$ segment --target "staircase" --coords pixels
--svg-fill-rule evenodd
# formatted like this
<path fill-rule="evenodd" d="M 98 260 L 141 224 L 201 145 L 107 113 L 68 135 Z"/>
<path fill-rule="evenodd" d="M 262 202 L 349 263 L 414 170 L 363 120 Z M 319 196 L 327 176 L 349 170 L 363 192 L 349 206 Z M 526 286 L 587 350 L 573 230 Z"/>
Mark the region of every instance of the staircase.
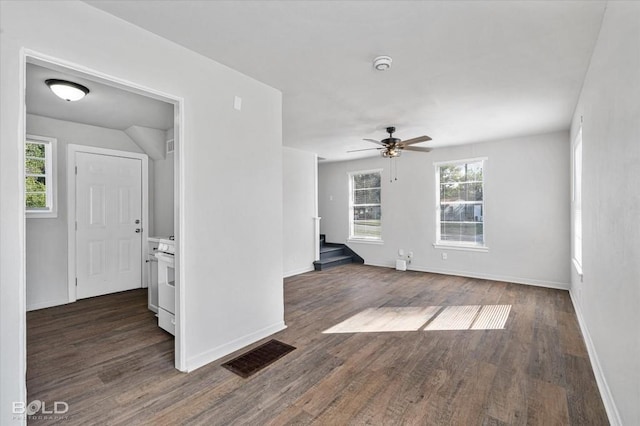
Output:
<path fill-rule="evenodd" d="M 331 243 L 327 243 L 325 235 L 321 233 L 320 238 L 320 260 L 314 261 L 314 268 L 317 272 L 332 267 L 352 263 L 364 263 L 364 260 L 344 244 Z"/>

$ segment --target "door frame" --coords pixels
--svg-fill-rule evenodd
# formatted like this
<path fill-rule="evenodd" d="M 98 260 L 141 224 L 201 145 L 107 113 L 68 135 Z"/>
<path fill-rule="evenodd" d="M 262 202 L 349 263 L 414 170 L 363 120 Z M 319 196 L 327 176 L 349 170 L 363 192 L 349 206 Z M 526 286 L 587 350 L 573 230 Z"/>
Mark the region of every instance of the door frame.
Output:
<path fill-rule="evenodd" d="M 148 231 L 149 221 L 148 214 L 149 210 L 148 187 L 148 158 L 146 154 L 73 144 L 68 144 L 67 149 L 67 202 L 68 258 L 68 299 L 69 303 L 77 301 L 77 275 L 76 252 L 76 190 L 77 176 L 75 170 L 75 154 L 81 152 L 96 155 L 102 155 L 125 158 L 141 160 L 142 186 L 142 205 L 141 266 L 141 287 L 146 287 L 147 279 L 147 269 L 144 262 L 148 254 Z"/>
<path fill-rule="evenodd" d="M 165 102 L 174 105 L 174 210 L 175 264 L 176 310 L 175 314 L 176 328 L 174 350 L 175 368 L 183 372 L 187 372 L 186 353 L 186 312 L 185 245 L 184 232 L 186 228 L 185 214 L 184 145 L 185 135 L 184 98 L 157 90 L 144 85 L 113 76 L 82 65 L 26 48 L 21 48 L 20 73 L 19 122 L 21 138 L 21 159 L 18 170 L 20 176 L 24 176 L 25 171 L 24 156 L 24 148 L 26 133 L 26 64 L 30 63 L 65 72 Z M 21 296 L 23 301 L 26 292 L 26 252 L 25 221 L 22 221 L 20 232 L 22 236 L 21 249 Z M 25 371 L 27 366 L 26 347 L 26 304 L 22 303 L 23 322 L 18 325 L 20 334 L 24 343 L 22 360 Z M 20 193 L 19 201 L 23 217 L 25 213 L 24 196 L 24 178 L 18 189 Z"/>

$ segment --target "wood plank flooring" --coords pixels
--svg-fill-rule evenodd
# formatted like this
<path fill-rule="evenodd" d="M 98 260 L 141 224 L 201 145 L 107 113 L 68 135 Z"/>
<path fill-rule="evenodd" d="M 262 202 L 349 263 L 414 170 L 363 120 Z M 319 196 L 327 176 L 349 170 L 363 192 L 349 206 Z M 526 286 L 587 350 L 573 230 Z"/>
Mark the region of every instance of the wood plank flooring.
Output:
<path fill-rule="evenodd" d="M 272 336 L 298 349 L 246 380 L 219 366 L 248 348 L 186 375 L 173 369 L 173 338 L 156 326 L 156 317 L 146 309 L 146 290 L 137 290 L 79 301 L 73 304 L 28 313 L 28 367 L 27 376 L 28 400 L 66 401 L 70 411 L 61 419 L 31 419 L 32 424 L 87 425 L 91 424 L 298 425 L 393 425 L 607 425 L 608 423 L 568 292 L 521 285 L 351 264 L 285 279 L 285 320 L 289 328 Z M 413 307 L 486 304 L 513 305 L 504 330 L 423 331 L 329 334 L 321 332 L 370 307 Z"/>

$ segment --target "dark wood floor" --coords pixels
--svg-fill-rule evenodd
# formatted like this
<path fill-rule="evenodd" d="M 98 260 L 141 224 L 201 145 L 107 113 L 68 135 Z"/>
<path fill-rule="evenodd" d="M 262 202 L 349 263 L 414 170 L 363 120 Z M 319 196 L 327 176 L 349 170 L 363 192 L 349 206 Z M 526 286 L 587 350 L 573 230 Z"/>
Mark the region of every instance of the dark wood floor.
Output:
<path fill-rule="evenodd" d="M 139 290 L 94 298 L 63 306 L 28 313 L 28 362 L 27 383 L 29 400 L 66 401 L 69 405 L 68 418 L 58 419 L 58 424 L 209 424 L 299 424 L 544 425 L 604 425 L 608 423 L 568 292 L 506 283 L 347 264 L 338 268 L 296 276 L 285 280 L 286 329 L 274 337 L 298 349 L 246 380 L 219 366 L 240 352 L 186 375 L 173 369 L 173 338 L 158 328 L 153 314 L 146 309 L 146 292 Z M 388 306 L 470 305 L 475 304 L 513 304 L 505 330 L 467 331 L 425 331 L 378 333 L 325 334 L 321 332 L 366 308 Z M 55 420 L 35 420 L 34 424 L 52 424 Z"/>

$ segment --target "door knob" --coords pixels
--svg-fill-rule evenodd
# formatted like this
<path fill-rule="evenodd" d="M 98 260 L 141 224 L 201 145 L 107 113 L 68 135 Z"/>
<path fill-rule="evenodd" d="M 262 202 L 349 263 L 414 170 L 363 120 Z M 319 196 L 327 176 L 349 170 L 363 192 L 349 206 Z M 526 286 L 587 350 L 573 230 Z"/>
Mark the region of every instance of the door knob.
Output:
<path fill-rule="evenodd" d="M 140 233 L 141 231 L 141 229 L 140 228 L 136 228 L 135 231 L 136 233 Z"/>

